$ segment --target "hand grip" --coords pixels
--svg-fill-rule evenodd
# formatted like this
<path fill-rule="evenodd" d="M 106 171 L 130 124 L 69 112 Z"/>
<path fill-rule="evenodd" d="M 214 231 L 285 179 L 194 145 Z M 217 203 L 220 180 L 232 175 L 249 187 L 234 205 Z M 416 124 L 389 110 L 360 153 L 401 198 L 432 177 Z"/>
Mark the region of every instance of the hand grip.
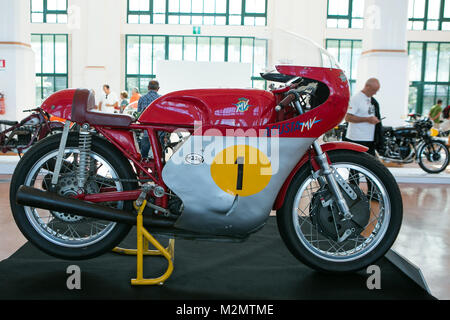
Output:
<path fill-rule="evenodd" d="M 277 112 L 280 111 L 294 101 L 299 98 L 299 94 L 293 89 L 291 90 L 290 90 L 284 99 L 277 105 L 276 110 Z"/>

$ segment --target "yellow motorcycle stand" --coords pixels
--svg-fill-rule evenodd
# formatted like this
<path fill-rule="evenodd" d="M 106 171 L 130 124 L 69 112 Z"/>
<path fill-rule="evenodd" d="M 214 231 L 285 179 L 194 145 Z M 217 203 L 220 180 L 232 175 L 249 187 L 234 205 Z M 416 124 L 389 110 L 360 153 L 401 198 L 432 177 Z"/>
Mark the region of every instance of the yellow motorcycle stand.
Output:
<path fill-rule="evenodd" d="M 137 249 L 126 249 L 118 247 L 114 248 L 113 252 L 125 255 L 137 255 L 137 274 L 136 279 L 131 280 L 131 285 L 163 285 L 164 281 L 168 279 L 171 275 L 174 267 L 173 264 L 175 243 L 175 239 L 170 239 L 168 247 L 164 248 L 143 226 L 143 212 L 147 204 L 145 199 L 142 204 L 138 209 L 135 204 L 135 206 L 138 211 L 137 220 Z M 143 278 L 143 256 L 163 256 L 168 260 L 168 266 L 166 272 L 161 276 L 157 278 Z M 149 250 L 149 242 L 154 246 L 157 250 Z"/>

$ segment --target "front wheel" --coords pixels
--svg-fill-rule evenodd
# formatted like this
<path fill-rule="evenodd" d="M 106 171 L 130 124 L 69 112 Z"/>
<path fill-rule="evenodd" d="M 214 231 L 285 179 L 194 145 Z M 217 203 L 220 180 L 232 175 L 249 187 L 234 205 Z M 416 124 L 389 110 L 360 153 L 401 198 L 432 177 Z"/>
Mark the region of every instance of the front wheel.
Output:
<path fill-rule="evenodd" d="M 422 169 L 428 173 L 432 174 L 436 174 L 444 171 L 447 167 L 449 163 L 449 151 L 446 145 L 439 141 L 434 140 L 421 146 L 418 153 L 418 157 L 419 165 Z"/>
<path fill-rule="evenodd" d="M 344 219 L 340 214 L 325 180 L 312 174 L 309 166 L 304 166 L 294 178 L 287 192 L 284 204 L 277 214 L 277 222 L 281 236 L 291 253 L 302 262 L 317 270 L 327 272 L 350 272 L 362 269 L 374 263 L 388 251 L 394 242 L 400 230 L 402 218 L 402 200 L 400 191 L 392 174 L 378 161 L 370 155 L 349 151 L 339 150 L 328 153 L 332 166 L 352 189 L 356 199 L 352 199 L 341 189 L 353 216 L 351 220 Z"/>

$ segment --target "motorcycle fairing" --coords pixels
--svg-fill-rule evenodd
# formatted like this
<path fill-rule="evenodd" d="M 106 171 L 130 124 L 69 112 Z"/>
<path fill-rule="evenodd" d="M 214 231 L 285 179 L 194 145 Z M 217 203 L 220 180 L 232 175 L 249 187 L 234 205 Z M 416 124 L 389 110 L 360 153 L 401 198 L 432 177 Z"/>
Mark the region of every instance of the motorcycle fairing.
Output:
<path fill-rule="evenodd" d="M 247 196 L 233 195 L 221 189 L 212 177 L 211 169 L 214 158 L 227 147 L 237 145 L 259 148 L 264 145 L 270 146 L 273 138 L 253 137 L 247 137 L 237 141 L 235 137 L 197 136 L 193 134 L 167 163 L 163 170 L 162 176 L 165 183 L 183 201 L 184 210 L 176 224 L 177 228 L 205 234 L 210 234 L 240 237 L 245 236 L 257 230 L 264 225 L 269 216 L 276 197 L 282 185 L 300 159 L 311 145 L 314 140 L 313 138 L 279 138 L 279 156 L 272 147 L 268 147 L 267 155 L 273 170 L 268 184 L 260 192 Z M 202 159 L 195 162 L 190 161 L 189 155 L 197 155 L 192 159 Z M 229 177 L 234 182 L 235 177 Z"/>

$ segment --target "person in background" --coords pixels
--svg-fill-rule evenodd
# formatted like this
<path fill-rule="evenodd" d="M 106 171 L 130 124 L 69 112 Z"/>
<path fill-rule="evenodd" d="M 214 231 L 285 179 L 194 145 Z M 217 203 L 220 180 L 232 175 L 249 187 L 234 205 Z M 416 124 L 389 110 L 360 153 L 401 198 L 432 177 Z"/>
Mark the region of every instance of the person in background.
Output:
<path fill-rule="evenodd" d="M 373 97 L 380 89 L 379 79 L 371 78 L 366 83 L 362 91 L 355 94 L 350 100 L 349 108 L 345 120 L 349 123 L 347 133 L 343 140 L 363 145 L 369 148 L 368 153 L 374 156 L 376 155 L 375 150 L 376 144 L 378 143 L 381 130 L 381 122 L 379 106 L 378 102 Z"/>
<path fill-rule="evenodd" d="M 116 109 L 117 111 L 119 108 L 119 101 L 117 95 L 113 92 L 111 90 L 109 85 L 105 84 L 103 87 L 104 94 L 102 94 L 102 96 L 100 100 L 98 108 L 99 108 L 99 111 L 107 113 L 114 113 Z"/>
<path fill-rule="evenodd" d="M 121 98 L 120 105 L 120 110 L 119 110 L 121 114 L 123 113 L 124 109 L 128 106 L 129 102 L 127 98 L 128 98 L 128 93 L 126 91 L 122 91 L 120 94 L 120 100 Z"/>
<path fill-rule="evenodd" d="M 442 115 L 444 121 L 441 126 L 441 131 L 444 132 L 450 131 L 450 105 L 449 105 L 443 110 Z M 450 133 L 448 138 L 447 145 L 449 148 L 450 146 Z"/>
<path fill-rule="evenodd" d="M 159 89 L 159 81 L 153 80 L 149 82 L 148 89 L 148 93 L 140 98 L 138 104 L 138 115 L 142 114 L 142 113 L 152 102 L 160 97 L 158 93 Z M 147 158 L 149 154 L 150 148 L 150 143 L 147 131 L 144 131 L 144 133 L 140 143 L 141 154 L 143 158 Z M 162 134 L 159 133 L 160 139 Z"/>
<path fill-rule="evenodd" d="M 135 103 L 133 102 L 139 101 L 139 100 L 141 97 L 140 92 L 139 94 L 139 89 L 137 88 L 133 88 L 132 90 L 132 94 L 130 100 L 130 104 Z"/>
<path fill-rule="evenodd" d="M 442 105 L 443 101 L 441 99 L 437 100 L 437 102 L 438 103 L 431 108 L 428 116 L 433 121 L 435 129 L 439 129 L 441 119 L 440 118 L 442 111 Z"/>

